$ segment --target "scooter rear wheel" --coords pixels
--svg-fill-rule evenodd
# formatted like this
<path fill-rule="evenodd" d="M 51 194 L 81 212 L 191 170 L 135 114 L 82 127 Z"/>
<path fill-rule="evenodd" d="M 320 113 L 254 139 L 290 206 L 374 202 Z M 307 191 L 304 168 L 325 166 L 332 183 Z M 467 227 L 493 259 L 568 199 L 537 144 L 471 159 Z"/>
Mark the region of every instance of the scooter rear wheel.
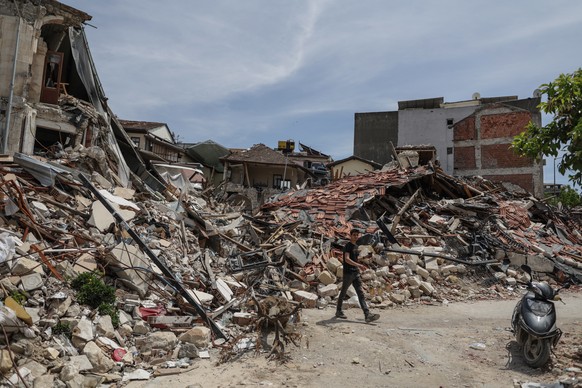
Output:
<path fill-rule="evenodd" d="M 550 357 L 550 348 L 551 346 L 549 340 L 545 339 L 541 339 L 530 336 L 529 335 L 523 345 L 523 354 L 525 361 L 527 365 L 533 368 L 538 368 L 546 364 Z"/>

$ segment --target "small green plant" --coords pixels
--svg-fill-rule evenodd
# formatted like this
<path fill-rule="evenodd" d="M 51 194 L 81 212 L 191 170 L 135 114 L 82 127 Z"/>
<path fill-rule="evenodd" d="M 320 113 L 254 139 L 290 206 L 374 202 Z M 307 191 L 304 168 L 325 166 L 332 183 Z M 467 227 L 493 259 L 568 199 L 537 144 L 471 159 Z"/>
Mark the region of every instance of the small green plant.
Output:
<path fill-rule="evenodd" d="M 76 277 L 71 283 L 72 288 L 79 292 L 77 294 L 77 299 L 79 303 L 87 305 L 98 310 L 100 314 L 110 316 L 113 324 L 116 328 L 119 324 L 119 312 L 115 305 L 115 289 L 112 287 L 105 284 L 97 272 L 88 272 L 87 273 L 83 273 Z"/>
<path fill-rule="evenodd" d="M 18 304 L 22 305 L 26 302 L 27 298 L 25 294 L 22 292 L 18 290 L 13 290 L 10 295 Z"/>
<path fill-rule="evenodd" d="M 69 323 L 67 322 L 58 322 L 52 329 L 53 334 L 55 335 L 59 335 L 63 334 L 69 338 L 71 338 L 72 334 L 72 329 Z"/>
<path fill-rule="evenodd" d="M 102 315 L 110 315 L 112 324 L 114 327 L 118 327 L 120 323 L 119 312 L 119 311 L 115 306 L 111 304 L 103 303 L 98 308 L 99 313 Z"/>

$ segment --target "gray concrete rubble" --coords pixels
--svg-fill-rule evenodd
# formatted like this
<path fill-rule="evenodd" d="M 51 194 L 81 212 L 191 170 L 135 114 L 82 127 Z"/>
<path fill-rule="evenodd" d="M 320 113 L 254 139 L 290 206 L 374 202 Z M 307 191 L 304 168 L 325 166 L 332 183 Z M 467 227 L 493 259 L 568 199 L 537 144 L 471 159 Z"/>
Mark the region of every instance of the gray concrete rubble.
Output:
<path fill-rule="evenodd" d="M 280 330 L 280 336 L 295 339 L 301 308 L 327 308 L 332 318 L 343 280 L 342 250 L 352 227 L 364 232 L 358 248 L 359 260 L 367 267 L 361 274 L 368 305 L 373 310 L 395 310 L 414 305 L 518 296 L 524 275 L 519 266 L 528 263 L 540 278 L 555 285 L 569 279 L 578 284 L 582 278 L 581 218 L 575 212 L 560 212 L 529 196 L 502 191 L 486 180 L 464 181 L 440 177 L 414 198 L 410 195 L 428 173 L 413 170 L 370 174 L 354 183 L 348 177 L 315 190 L 303 189 L 278 195 L 251 215 L 243 205 L 230 202 L 217 187 L 178 193 L 170 185 L 167 192 L 155 193 L 141 187 L 125 188 L 99 174 L 86 174 L 110 206 L 104 205 L 73 176 L 57 177 L 55 190 L 39 189 L 36 180 L 10 163 L 0 167 L 12 173 L 8 185 L 4 174 L 4 198 L 10 198 L 16 207 L 0 214 L 0 324 L 10 327 L 5 338 L 0 338 L 0 373 L 16 386 L 76 386 L 123 385 L 133 380 L 149 379 L 164 373 L 164 368 L 187 369 L 203 357 L 225 362 L 237 354 L 251 350 L 265 328 Z M 261 347 L 268 357 L 282 357 L 283 342 Z M 344 308 L 360 308 L 354 288 L 349 287 Z M 576 375 L 577 364 L 563 360 Z M 368 186 L 367 194 L 353 191 Z M 383 190 L 370 189 L 379 183 Z"/>

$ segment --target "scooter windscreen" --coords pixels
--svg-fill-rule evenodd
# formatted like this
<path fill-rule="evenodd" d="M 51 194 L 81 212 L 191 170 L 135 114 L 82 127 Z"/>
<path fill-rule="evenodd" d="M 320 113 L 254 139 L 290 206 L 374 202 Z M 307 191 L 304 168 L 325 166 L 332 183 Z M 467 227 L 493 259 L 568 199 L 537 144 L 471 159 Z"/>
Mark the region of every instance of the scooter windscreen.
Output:
<path fill-rule="evenodd" d="M 526 326 L 532 331 L 541 335 L 547 334 L 553 330 L 556 319 L 554 304 L 533 299 L 527 299 L 522 311 L 522 318 Z"/>

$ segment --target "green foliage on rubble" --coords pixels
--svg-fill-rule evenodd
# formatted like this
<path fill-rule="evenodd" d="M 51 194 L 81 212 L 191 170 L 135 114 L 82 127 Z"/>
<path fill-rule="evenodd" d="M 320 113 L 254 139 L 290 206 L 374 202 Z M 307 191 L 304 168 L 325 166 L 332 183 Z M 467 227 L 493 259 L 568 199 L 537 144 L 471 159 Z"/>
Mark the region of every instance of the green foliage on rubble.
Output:
<path fill-rule="evenodd" d="M 119 324 L 119 312 L 115 305 L 116 298 L 114 288 L 105 284 L 97 272 L 87 272 L 81 274 L 71 281 L 71 287 L 77 291 L 77 301 L 81 304 L 85 304 L 93 308 L 98 310 L 101 315 L 110 315 L 112 323 L 116 328 Z"/>
<path fill-rule="evenodd" d="M 53 334 L 55 335 L 59 335 L 64 334 L 66 337 L 71 338 L 72 334 L 72 330 L 71 325 L 67 322 L 58 322 L 52 329 Z"/>
<path fill-rule="evenodd" d="M 15 290 L 10 293 L 10 297 L 19 304 L 23 306 L 27 299 L 27 298 L 26 294 L 23 292 L 19 290 Z"/>

